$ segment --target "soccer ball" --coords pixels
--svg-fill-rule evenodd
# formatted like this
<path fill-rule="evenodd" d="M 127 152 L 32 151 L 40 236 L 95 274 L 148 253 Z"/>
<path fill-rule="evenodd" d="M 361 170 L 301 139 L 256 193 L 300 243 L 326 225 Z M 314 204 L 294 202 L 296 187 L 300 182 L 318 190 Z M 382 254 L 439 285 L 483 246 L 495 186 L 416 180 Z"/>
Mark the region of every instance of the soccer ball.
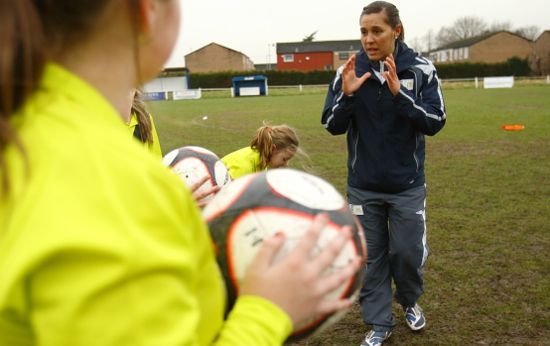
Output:
<path fill-rule="evenodd" d="M 287 255 L 297 244 L 312 222 L 316 214 L 327 213 L 330 220 L 323 230 L 319 239 L 312 253 L 313 256 L 330 243 L 344 225 L 351 225 L 353 236 L 326 272 L 333 272 L 344 266 L 357 256 L 366 259 L 366 245 L 362 229 L 356 217 L 351 213 L 345 200 L 335 188 L 323 179 L 307 173 L 287 168 L 281 168 L 243 176 L 235 180 L 216 195 L 203 211 L 203 217 L 207 221 L 217 254 L 217 259 L 226 283 L 228 302 L 228 313 L 234 304 L 248 265 L 252 262 L 264 238 L 273 236 L 276 232 L 285 232 L 286 242 L 276 257 L 276 261 Z M 294 341 L 316 334 L 342 317 L 346 311 L 340 311 L 333 314 L 319 317 L 295 328 L 289 340 Z M 353 300 L 357 298 L 366 266 L 362 265 L 360 270 L 346 282 L 330 293 L 326 299 L 349 298 Z"/>
<path fill-rule="evenodd" d="M 231 179 L 228 171 L 224 164 L 220 161 L 219 157 L 211 151 L 202 147 L 194 146 L 184 146 L 173 150 L 164 156 L 162 161 L 164 165 L 171 168 L 185 183 L 189 188 L 205 176 L 210 176 L 209 180 L 199 187 L 197 192 L 201 192 L 213 186 L 223 186 L 229 183 Z M 208 202 L 214 197 L 211 195 L 206 197 L 205 201 Z"/>

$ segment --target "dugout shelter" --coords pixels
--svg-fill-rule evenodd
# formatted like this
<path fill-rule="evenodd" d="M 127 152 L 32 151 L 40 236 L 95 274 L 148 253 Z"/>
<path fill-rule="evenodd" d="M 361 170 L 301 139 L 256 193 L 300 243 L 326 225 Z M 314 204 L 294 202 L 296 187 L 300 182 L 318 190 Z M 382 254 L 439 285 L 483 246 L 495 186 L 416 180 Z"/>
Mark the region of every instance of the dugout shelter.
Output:
<path fill-rule="evenodd" d="M 268 95 L 267 77 L 263 75 L 256 75 L 252 76 L 238 76 L 232 78 L 232 97 L 243 96 L 264 96 Z"/>

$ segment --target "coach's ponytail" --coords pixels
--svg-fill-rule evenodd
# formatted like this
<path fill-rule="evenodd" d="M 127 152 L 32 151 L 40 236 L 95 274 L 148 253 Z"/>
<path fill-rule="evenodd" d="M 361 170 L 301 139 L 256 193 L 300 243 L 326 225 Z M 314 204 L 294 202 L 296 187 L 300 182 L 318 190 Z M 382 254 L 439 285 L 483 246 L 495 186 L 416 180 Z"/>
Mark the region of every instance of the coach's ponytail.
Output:
<path fill-rule="evenodd" d="M 11 125 L 10 118 L 23 104 L 27 98 L 36 88 L 42 73 L 45 62 L 44 45 L 42 26 L 34 4 L 31 0 L 18 0 L 14 1 L 0 1 L 0 46 L 2 50 L 0 57 L 0 174 L 2 185 L 1 191 L 8 191 L 7 163 L 4 154 L 7 145 L 12 143 L 25 155 L 24 149 Z"/>

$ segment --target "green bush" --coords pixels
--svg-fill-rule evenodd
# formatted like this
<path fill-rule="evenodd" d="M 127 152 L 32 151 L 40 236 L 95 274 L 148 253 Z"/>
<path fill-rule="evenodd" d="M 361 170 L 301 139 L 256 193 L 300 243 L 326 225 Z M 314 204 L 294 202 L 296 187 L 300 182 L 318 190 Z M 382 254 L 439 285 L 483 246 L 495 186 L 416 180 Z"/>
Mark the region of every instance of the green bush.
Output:
<path fill-rule="evenodd" d="M 487 77 L 492 76 L 507 76 L 511 75 L 516 76 L 526 76 L 532 73 L 527 59 L 521 59 L 517 57 L 512 57 L 505 62 L 499 63 L 470 63 L 466 62 L 462 63 L 435 64 L 438 72 L 439 77 L 444 79 L 459 78 Z"/>
<path fill-rule="evenodd" d="M 335 70 L 325 71 L 321 70 L 317 71 L 287 71 L 268 70 L 264 71 L 228 71 L 209 73 L 188 73 L 190 88 L 230 88 L 232 84 L 232 78 L 239 76 L 265 75 L 268 79 L 268 84 L 272 86 L 291 85 L 308 85 L 329 84 L 335 76 Z M 492 76 L 526 76 L 532 73 L 527 59 L 521 59 L 517 57 L 513 57 L 502 63 L 458 63 L 436 64 L 439 77 L 444 79 L 463 78 L 485 77 Z"/>
<path fill-rule="evenodd" d="M 241 76 L 264 75 L 268 78 L 268 84 L 276 86 L 279 85 L 304 85 L 327 84 L 334 78 L 335 71 L 310 71 L 306 72 L 298 71 L 280 71 L 271 70 L 267 71 L 229 71 L 210 73 L 191 73 L 189 76 L 189 83 L 191 88 L 228 88 L 232 86 L 232 77 Z"/>

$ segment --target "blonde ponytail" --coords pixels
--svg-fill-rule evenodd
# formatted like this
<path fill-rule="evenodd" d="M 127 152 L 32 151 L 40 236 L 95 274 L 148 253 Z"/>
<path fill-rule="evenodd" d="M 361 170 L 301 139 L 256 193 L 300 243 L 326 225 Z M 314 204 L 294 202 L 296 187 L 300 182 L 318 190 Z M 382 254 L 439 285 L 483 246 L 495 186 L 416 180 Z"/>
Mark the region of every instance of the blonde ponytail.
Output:
<path fill-rule="evenodd" d="M 257 130 L 256 133 L 251 142 L 250 147 L 258 151 L 260 155 L 260 169 L 264 169 L 268 166 L 269 160 L 272 154 L 274 147 L 272 136 L 272 128 L 268 125 L 264 125 Z"/>
<path fill-rule="evenodd" d="M 136 90 L 131 108 L 131 112 L 135 114 L 137 119 L 140 139 L 143 143 L 148 143 L 150 146 L 153 142 L 152 126 L 150 116 L 147 110 L 144 102 L 141 97 L 142 93 L 140 90 Z"/>
<path fill-rule="evenodd" d="M 265 169 L 269 163 L 272 155 L 275 150 L 290 150 L 296 153 L 299 149 L 299 140 L 294 129 L 285 124 L 272 126 L 265 124 L 257 130 L 255 135 L 251 142 L 250 147 L 256 150 L 260 153 L 260 168 Z"/>

